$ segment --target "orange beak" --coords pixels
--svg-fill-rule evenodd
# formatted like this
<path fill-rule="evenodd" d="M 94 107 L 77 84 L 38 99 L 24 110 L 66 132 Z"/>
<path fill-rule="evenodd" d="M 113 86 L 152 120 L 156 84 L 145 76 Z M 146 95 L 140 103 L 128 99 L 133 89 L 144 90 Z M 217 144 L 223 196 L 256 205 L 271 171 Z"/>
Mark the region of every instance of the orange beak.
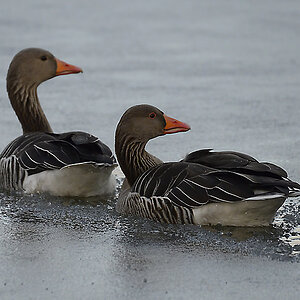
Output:
<path fill-rule="evenodd" d="M 168 134 L 180 132 L 184 132 L 189 130 L 191 129 L 189 125 L 187 124 L 170 117 L 169 117 L 164 114 L 163 116 L 164 116 L 166 122 L 166 126 L 164 128 L 164 134 Z"/>
<path fill-rule="evenodd" d="M 67 63 L 56 58 L 55 59 L 57 64 L 56 75 L 56 76 L 63 75 L 79 73 L 81 73 L 83 72 L 81 68 L 78 67 Z"/>

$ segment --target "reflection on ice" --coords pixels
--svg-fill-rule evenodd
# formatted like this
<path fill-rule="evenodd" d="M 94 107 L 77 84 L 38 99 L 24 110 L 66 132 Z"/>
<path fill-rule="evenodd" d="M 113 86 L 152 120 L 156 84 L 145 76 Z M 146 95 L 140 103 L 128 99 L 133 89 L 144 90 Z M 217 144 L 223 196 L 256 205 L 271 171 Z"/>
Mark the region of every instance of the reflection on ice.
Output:
<path fill-rule="evenodd" d="M 48 226 L 56 226 L 68 228 L 74 230 L 74 235 L 78 231 L 88 232 L 89 237 L 100 232 L 109 234 L 117 243 L 151 244 L 151 245 L 171 243 L 173 250 L 177 247 L 189 249 L 202 248 L 209 251 L 239 253 L 258 256 L 265 256 L 276 259 L 291 260 L 299 260 L 299 245 L 300 241 L 298 215 L 299 206 L 288 200 L 280 210 L 273 225 L 269 227 L 255 228 L 228 227 L 216 226 L 212 227 L 206 226 L 201 227 L 190 225 L 171 225 L 161 224 L 139 218 L 119 216 L 114 209 L 116 198 L 102 199 L 98 197 L 84 198 L 62 198 L 45 195 L 13 195 L 1 194 L 1 211 L 0 220 L 1 228 L 5 227 L 6 237 L 13 236 L 25 237 L 17 231 L 26 228 L 34 231 L 35 224 L 44 224 Z M 35 233 L 32 237 L 39 234 Z"/>

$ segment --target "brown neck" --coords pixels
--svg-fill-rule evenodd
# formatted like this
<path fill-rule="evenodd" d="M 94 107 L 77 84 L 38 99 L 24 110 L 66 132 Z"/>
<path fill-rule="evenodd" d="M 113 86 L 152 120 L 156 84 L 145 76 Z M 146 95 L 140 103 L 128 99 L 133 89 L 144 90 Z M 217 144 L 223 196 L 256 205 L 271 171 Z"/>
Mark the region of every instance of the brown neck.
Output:
<path fill-rule="evenodd" d="M 150 168 L 162 163 L 162 161 L 145 151 L 146 142 L 142 142 L 137 140 L 132 137 L 124 135 L 117 129 L 115 141 L 115 150 L 118 160 L 120 166 L 131 187 L 138 177 Z"/>
<path fill-rule="evenodd" d="M 22 126 L 23 133 L 36 132 L 52 132 L 50 125 L 43 111 L 38 98 L 37 93 L 37 85 L 35 84 L 31 86 L 25 84 L 20 81 L 13 81 L 13 83 L 7 81 L 7 89 L 10 101 L 13 108 Z"/>

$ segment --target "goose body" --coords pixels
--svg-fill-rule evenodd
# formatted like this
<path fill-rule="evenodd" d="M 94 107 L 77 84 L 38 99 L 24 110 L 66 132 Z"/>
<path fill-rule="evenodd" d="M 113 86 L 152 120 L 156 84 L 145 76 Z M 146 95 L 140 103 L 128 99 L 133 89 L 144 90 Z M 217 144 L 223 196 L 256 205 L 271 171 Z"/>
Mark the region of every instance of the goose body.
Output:
<path fill-rule="evenodd" d="M 48 121 L 43 112 L 37 97 L 37 86 L 42 82 L 55 76 L 81 72 L 81 69 L 56 59 L 52 54 L 42 49 L 30 48 L 22 51 L 15 56 L 9 68 L 7 79 L 7 87 L 10 100 L 23 128 L 23 134 L 11 142 L 0 155 L 0 187 L 9 190 L 17 190 L 29 193 L 47 193 L 59 196 L 80 196 L 85 197 L 110 194 L 114 192 L 115 186 L 115 179 L 112 172 L 116 165 L 116 161 L 110 149 L 96 137 L 84 132 L 69 132 L 58 134 L 53 133 Z"/>
<path fill-rule="evenodd" d="M 298 196 L 300 192 L 300 185 L 289 180 L 285 171 L 278 166 L 268 163 L 261 163 L 246 154 L 234 152 L 213 152 L 209 150 L 201 150 L 191 153 L 182 162 L 158 163 L 144 148 L 149 139 L 164 134 L 190 130 L 190 127 L 186 124 L 168 117 L 156 108 L 148 105 L 141 105 L 130 108 L 122 117 L 116 130 L 116 152 L 119 162 L 128 182 L 128 187 L 123 189 L 120 194 L 117 205 L 117 210 L 122 213 L 136 215 L 166 223 L 184 224 L 238 226 L 265 226 L 270 224 L 279 208 L 288 196 Z M 135 166 L 129 163 L 129 157 L 138 162 Z M 148 118 L 154 112 L 155 118 Z"/>
<path fill-rule="evenodd" d="M 112 193 L 114 190 L 114 177 L 110 176 L 112 171 L 116 165 L 115 159 L 109 148 L 97 138 L 84 132 L 71 132 L 60 134 L 36 132 L 25 134 L 12 141 L 0 155 L 0 175 L 2 188 L 10 190 L 22 190 L 28 193 L 37 193 L 46 192 L 53 195 L 64 196 L 93 196 Z"/>

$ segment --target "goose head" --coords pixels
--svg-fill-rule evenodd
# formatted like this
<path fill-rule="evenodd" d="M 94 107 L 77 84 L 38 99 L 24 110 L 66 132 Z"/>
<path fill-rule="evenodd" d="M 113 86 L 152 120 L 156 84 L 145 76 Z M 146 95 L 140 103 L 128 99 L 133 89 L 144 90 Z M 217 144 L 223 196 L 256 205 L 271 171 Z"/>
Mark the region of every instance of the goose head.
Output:
<path fill-rule="evenodd" d="M 137 105 L 130 108 L 125 112 L 121 118 L 117 127 L 117 134 L 121 134 L 128 135 L 138 141 L 142 142 L 146 142 L 154 138 L 162 135 L 180 132 L 184 132 L 190 130 L 190 126 L 187 124 L 170 117 L 169 117 L 156 107 L 149 105 L 143 104 L 141 105 Z"/>
<path fill-rule="evenodd" d="M 12 81 L 22 82 L 23 85 L 28 86 L 37 86 L 41 83 L 56 76 L 69 74 L 78 73 L 82 72 L 82 69 L 73 65 L 67 63 L 58 59 L 52 54 L 48 51 L 43 49 L 35 48 L 27 48 L 17 53 L 10 64 L 7 76 L 7 83 L 8 89 Z"/>

